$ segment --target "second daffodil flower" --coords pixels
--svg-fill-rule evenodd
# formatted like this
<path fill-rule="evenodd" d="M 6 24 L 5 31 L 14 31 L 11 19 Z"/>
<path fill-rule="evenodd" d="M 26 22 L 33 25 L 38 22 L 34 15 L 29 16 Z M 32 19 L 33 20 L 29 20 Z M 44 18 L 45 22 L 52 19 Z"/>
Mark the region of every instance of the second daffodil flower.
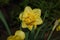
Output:
<path fill-rule="evenodd" d="M 60 31 L 60 24 L 57 26 L 56 30 L 59 31 Z M 60 19 L 58 19 L 58 22 L 60 23 Z"/>
<path fill-rule="evenodd" d="M 37 25 L 39 25 L 43 23 L 42 19 L 41 18 L 41 10 L 39 9 L 32 9 L 31 7 L 27 6 L 27 8 L 26 6 L 24 10 L 21 14 L 20 12 L 19 19 L 22 20 L 22 28 L 27 28 L 31 31 L 34 25 L 34 29 L 36 29 Z"/>
<path fill-rule="evenodd" d="M 7 40 L 24 40 L 25 38 L 25 33 L 23 31 L 19 30 L 15 32 L 15 35 L 12 35 L 7 38 Z"/>

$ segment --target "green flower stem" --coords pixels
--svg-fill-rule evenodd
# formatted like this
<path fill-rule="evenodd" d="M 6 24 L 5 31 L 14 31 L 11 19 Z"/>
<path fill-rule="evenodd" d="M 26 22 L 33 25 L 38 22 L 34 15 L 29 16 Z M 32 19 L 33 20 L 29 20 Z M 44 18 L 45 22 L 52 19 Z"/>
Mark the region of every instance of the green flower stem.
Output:
<path fill-rule="evenodd" d="M 25 33 L 26 37 L 25 40 L 30 40 L 28 39 L 29 33 L 29 31 Z"/>
<path fill-rule="evenodd" d="M 11 33 L 7 23 L 6 20 L 5 20 L 3 15 L 1 11 L 0 12 L 0 18 L 4 24 L 7 31 L 10 36 L 11 34 Z"/>
<path fill-rule="evenodd" d="M 51 35 L 49 35 L 47 40 L 51 40 L 50 39 L 55 29 L 59 22 L 58 21 L 57 19 L 56 21 L 53 28 L 52 29 L 51 33 L 49 34 Z"/>
<path fill-rule="evenodd" d="M 33 25 L 32 31 L 30 33 L 31 37 L 30 35 L 30 40 L 34 40 L 34 36 L 35 32 L 34 27 Z"/>

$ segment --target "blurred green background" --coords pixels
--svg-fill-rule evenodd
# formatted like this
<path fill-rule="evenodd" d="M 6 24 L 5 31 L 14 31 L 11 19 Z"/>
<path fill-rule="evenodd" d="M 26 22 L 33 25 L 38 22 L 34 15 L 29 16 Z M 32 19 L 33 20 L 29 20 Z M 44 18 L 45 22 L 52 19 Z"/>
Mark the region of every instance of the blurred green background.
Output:
<path fill-rule="evenodd" d="M 44 22 L 48 22 L 49 23 L 48 26 L 50 27 L 47 27 L 43 30 L 47 29 L 48 30 L 46 31 L 50 31 L 53 26 L 53 22 L 54 23 L 56 19 L 60 18 L 60 0 L 0 0 L 0 10 L 4 16 L 7 22 L 9 27 L 11 30 L 12 34 L 14 34 L 14 32 L 18 29 L 19 29 L 21 23 L 18 17 L 19 17 L 19 14 L 23 11 L 26 6 L 30 6 L 32 9 L 36 8 L 40 8 L 42 12 L 41 14 L 43 14 L 41 16 L 44 21 Z M 5 28 L 3 23 L 1 19 L 0 21 L 0 40 L 6 40 L 6 39 L 8 35 Z M 60 32 L 55 31 L 51 38 L 51 40 L 60 40 Z M 42 39 L 42 36 L 41 39 L 42 40 L 46 40 L 47 36 L 45 36 L 44 39 Z M 49 34 L 45 34 L 43 35 L 48 35 Z M 51 25 L 50 26 L 50 24 L 51 24 Z M 46 26 L 47 26 L 47 25 L 46 24 Z M 46 33 L 46 32 L 45 31 L 45 33 Z M 48 33 L 49 33 L 50 32 L 48 32 Z M 38 38 L 39 40 L 39 37 Z"/>

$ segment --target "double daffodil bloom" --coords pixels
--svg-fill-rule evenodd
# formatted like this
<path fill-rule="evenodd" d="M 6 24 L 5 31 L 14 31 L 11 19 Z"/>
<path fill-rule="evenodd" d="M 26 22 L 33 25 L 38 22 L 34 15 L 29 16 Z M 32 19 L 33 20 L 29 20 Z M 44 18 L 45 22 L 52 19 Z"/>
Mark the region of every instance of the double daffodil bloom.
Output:
<path fill-rule="evenodd" d="M 57 28 L 55 29 L 58 31 L 60 31 L 60 24 L 59 24 Z M 60 23 L 60 20 L 59 18 L 58 21 Z"/>
<path fill-rule="evenodd" d="M 7 40 L 24 40 L 25 38 L 25 33 L 23 31 L 19 30 L 15 32 L 15 35 L 12 35 L 7 38 Z"/>
<path fill-rule="evenodd" d="M 39 9 L 32 9 L 31 7 L 27 6 L 27 8 L 26 6 L 24 10 L 21 14 L 20 12 L 19 18 L 22 22 L 22 28 L 27 28 L 31 31 L 34 25 L 34 29 L 36 29 L 37 25 L 39 25 L 43 23 L 42 19 L 41 18 L 41 10 Z"/>

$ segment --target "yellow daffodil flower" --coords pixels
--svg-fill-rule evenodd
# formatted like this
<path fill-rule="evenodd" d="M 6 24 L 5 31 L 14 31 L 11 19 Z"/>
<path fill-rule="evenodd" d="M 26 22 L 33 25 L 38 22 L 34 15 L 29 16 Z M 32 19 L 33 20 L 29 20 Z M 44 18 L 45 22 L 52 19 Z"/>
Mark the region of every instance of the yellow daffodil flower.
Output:
<path fill-rule="evenodd" d="M 43 23 L 42 19 L 41 18 L 41 10 L 39 9 L 31 9 L 31 7 L 27 6 L 24 10 L 24 12 L 20 13 L 19 18 L 21 21 L 22 19 L 22 28 L 27 28 L 31 31 L 34 25 L 34 29 L 36 29 L 37 25 L 39 25 Z"/>
<path fill-rule="evenodd" d="M 25 33 L 23 31 L 19 30 L 15 32 L 15 35 L 11 36 L 8 37 L 7 40 L 24 40 L 25 38 Z"/>
<path fill-rule="evenodd" d="M 55 29 L 58 31 L 60 31 L 60 25 L 57 25 L 59 26 Z M 58 19 L 59 24 L 60 23 L 60 19 Z"/>
<path fill-rule="evenodd" d="M 60 31 L 60 25 L 55 29 L 58 31 Z"/>

